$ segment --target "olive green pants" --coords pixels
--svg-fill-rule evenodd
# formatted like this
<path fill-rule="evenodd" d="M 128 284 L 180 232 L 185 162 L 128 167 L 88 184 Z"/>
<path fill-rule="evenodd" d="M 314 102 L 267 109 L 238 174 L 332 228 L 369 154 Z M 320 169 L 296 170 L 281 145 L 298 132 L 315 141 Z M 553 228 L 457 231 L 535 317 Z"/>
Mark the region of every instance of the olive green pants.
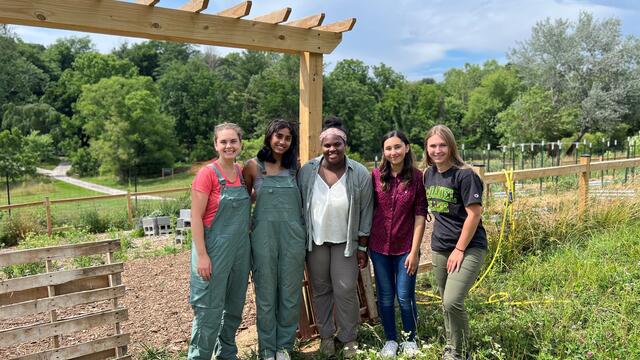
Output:
<path fill-rule="evenodd" d="M 451 252 L 439 252 L 433 251 L 432 255 L 432 259 L 434 267 L 434 272 L 442 302 L 447 345 L 453 348 L 457 353 L 462 355 L 468 351 L 469 330 L 468 319 L 468 315 L 465 308 L 464 301 L 469 291 L 478 276 L 483 265 L 487 250 L 479 248 L 466 249 L 460 271 L 451 273 L 447 273 L 447 261 Z"/>

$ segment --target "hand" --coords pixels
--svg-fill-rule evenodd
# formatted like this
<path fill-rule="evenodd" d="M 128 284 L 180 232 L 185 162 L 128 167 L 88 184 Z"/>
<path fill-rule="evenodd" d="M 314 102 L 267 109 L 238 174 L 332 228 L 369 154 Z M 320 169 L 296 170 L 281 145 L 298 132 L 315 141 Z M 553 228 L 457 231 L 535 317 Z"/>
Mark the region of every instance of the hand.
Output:
<path fill-rule="evenodd" d="M 361 269 L 365 268 L 367 266 L 368 262 L 368 256 L 366 252 L 358 250 L 356 256 L 357 254 L 358 267 Z"/>
<path fill-rule="evenodd" d="M 407 270 L 407 274 L 412 277 L 416 272 L 418 268 L 419 264 L 419 254 L 417 253 L 410 252 L 408 256 L 406 258 L 404 262 L 404 266 Z"/>
<path fill-rule="evenodd" d="M 464 252 L 461 251 L 457 249 L 454 249 L 451 253 L 448 259 L 447 264 L 447 269 L 448 273 L 458 272 L 460 270 L 463 260 L 464 256 Z"/>
<path fill-rule="evenodd" d="M 212 265 L 209 256 L 205 252 L 205 254 L 197 256 L 198 260 L 197 261 L 197 271 L 198 275 L 204 279 L 205 281 L 209 281 L 211 277 L 212 269 Z"/>

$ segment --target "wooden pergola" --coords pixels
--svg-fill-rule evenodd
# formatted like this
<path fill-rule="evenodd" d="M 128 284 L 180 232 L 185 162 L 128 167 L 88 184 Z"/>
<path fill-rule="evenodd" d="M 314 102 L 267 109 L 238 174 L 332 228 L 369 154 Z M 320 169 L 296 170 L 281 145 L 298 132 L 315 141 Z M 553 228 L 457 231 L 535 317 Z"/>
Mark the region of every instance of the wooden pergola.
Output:
<path fill-rule="evenodd" d="M 300 56 L 300 84 L 299 111 L 300 133 L 300 158 L 303 163 L 310 158 L 320 153 L 318 138 L 322 123 L 322 108 L 323 54 L 331 53 L 342 40 L 342 33 L 351 30 L 357 20 L 353 18 L 322 26 L 325 15 L 321 13 L 288 22 L 291 9 L 287 7 L 252 19 L 243 19 L 249 15 L 252 3 L 248 0 L 214 15 L 200 13 L 208 7 L 209 0 L 185 0 L 185 4 L 179 9 L 164 8 L 156 6 L 161 0 L 138 0 L 134 3 L 112 0 L 0 0 L 0 23 L 33 26 L 188 43 L 297 54 Z"/>

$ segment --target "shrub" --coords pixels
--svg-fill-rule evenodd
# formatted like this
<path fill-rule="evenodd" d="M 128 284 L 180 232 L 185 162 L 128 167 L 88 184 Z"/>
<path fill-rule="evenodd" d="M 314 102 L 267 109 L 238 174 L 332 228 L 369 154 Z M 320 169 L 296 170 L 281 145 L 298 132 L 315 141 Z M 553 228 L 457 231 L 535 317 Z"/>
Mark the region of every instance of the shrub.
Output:
<path fill-rule="evenodd" d="M 16 213 L 10 216 L 4 216 L 0 221 L 0 247 L 17 245 L 20 241 L 26 238 L 29 233 L 33 233 L 42 232 L 46 230 L 44 226 L 38 222 L 34 221 L 34 217 L 30 214 L 21 212 L 23 213 Z"/>
<path fill-rule="evenodd" d="M 81 176 L 92 176 L 97 174 L 100 165 L 98 159 L 95 157 L 93 155 L 88 148 L 84 148 L 80 147 L 71 155 L 70 160 L 71 158 L 73 172 Z"/>

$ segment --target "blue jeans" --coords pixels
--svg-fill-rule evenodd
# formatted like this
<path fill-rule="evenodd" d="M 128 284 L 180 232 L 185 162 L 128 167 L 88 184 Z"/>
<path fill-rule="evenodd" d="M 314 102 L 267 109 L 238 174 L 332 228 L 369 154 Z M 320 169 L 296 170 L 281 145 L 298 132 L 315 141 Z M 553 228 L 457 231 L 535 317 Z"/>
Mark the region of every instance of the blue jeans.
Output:
<path fill-rule="evenodd" d="M 379 311 L 386 339 L 397 341 L 397 334 L 395 320 L 395 299 L 397 294 L 398 302 L 400 309 L 404 332 L 408 334 L 407 341 L 414 341 L 416 332 L 417 313 L 417 309 L 415 297 L 415 291 L 416 275 L 410 276 L 407 274 L 407 270 L 403 265 L 409 253 L 398 255 L 385 255 L 371 250 L 370 255 L 374 268 L 377 296 Z"/>

